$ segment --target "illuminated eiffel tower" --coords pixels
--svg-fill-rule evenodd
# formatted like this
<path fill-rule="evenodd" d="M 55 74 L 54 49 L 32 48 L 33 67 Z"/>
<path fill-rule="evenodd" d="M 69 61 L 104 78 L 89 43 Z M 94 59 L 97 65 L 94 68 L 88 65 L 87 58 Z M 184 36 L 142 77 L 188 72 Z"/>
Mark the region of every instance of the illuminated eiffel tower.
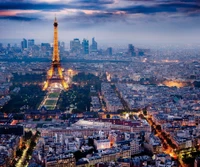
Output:
<path fill-rule="evenodd" d="M 56 17 L 55 18 L 53 26 L 54 24 L 54 37 L 53 54 L 52 59 L 51 66 L 47 73 L 47 80 L 44 84 L 43 90 L 45 90 L 53 83 L 60 83 L 65 91 L 68 87 L 68 84 L 65 82 L 62 69 L 61 66 L 59 53 L 58 44 L 58 23 Z"/>

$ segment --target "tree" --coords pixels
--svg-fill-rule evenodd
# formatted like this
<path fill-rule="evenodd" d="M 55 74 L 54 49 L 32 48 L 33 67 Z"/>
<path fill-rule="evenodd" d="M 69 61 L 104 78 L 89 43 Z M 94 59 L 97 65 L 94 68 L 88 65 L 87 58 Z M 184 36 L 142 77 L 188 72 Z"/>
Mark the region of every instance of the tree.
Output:
<path fill-rule="evenodd" d="M 76 160 L 77 161 L 82 158 L 83 158 L 83 153 L 79 150 L 75 152 L 74 151 L 74 156 Z"/>
<path fill-rule="evenodd" d="M 121 114 L 125 113 L 125 110 L 121 109 L 120 109 L 116 111 L 118 112 L 117 113 Z"/>
<path fill-rule="evenodd" d="M 82 111 L 77 109 L 73 109 L 72 112 L 73 114 L 82 113 Z"/>
<path fill-rule="evenodd" d="M 143 113 L 146 117 L 147 113 L 147 110 L 145 109 L 144 108 Z"/>
<path fill-rule="evenodd" d="M 106 117 L 108 119 L 110 119 L 111 116 L 109 115 L 111 114 L 107 114 Z"/>
<path fill-rule="evenodd" d="M 200 81 L 194 81 L 193 84 L 195 87 L 200 87 Z"/>
<path fill-rule="evenodd" d="M 61 93 L 58 103 L 60 110 L 65 111 L 67 107 L 68 108 L 69 108 L 71 104 L 72 104 L 77 107 L 77 110 L 74 110 L 73 113 L 81 113 L 85 111 L 89 111 L 90 109 L 90 104 L 91 100 L 90 95 L 90 86 L 87 85 L 83 87 L 75 85 L 73 85 L 71 89 L 69 91 L 65 92 L 64 91 L 62 92 Z"/>
<path fill-rule="evenodd" d="M 63 116 L 62 114 L 60 118 L 63 120 L 68 120 L 71 116 L 71 114 L 63 114 Z"/>
<path fill-rule="evenodd" d="M 160 125 L 156 125 L 156 129 L 159 131 L 161 131 L 161 126 Z"/>
<path fill-rule="evenodd" d="M 129 117 L 129 119 L 133 119 L 133 114 L 130 114 Z"/>
<path fill-rule="evenodd" d="M 38 85 L 18 85 L 16 86 L 20 88 L 20 90 L 18 94 L 11 94 L 11 100 L 0 109 L 0 111 L 8 113 L 14 113 L 21 112 L 28 109 L 34 109 L 38 108 L 38 107 L 42 100 L 45 95 L 45 92 L 43 91 L 41 91 L 41 87 Z"/>
<path fill-rule="evenodd" d="M 144 119 L 145 119 L 144 115 L 143 114 L 139 114 L 139 118 Z"/>
<path fill-rule="evenodd" d="M 14 114 L 13 117 L 15 120 L 23 120 L 25 116 L 23 115 L 25 114 Z"/>
<path fill-rule="evenodd" d="M 19 157 L 21 157 L 23 152 L 21 151 L 23 150 L 19 149 L 16 151 L 16 156 Z"/>
<path fill-rule="evenodd" d="M 25 140 L 29 140 L 32 136 L 32 131 L 27 131 L 29 132 L 25 132 L 25 137 L 24 135 Z"/>
<path fill-rule="evenodd" d="M 94 146 L 94 139 L 90 138 L 88 138 L 88 146 Z"/>
<path fill-rule="evenodd" d="M 32 148 L 36 146 L 36 145 L 35 141 L 31 141 L 30 146 Z"/>

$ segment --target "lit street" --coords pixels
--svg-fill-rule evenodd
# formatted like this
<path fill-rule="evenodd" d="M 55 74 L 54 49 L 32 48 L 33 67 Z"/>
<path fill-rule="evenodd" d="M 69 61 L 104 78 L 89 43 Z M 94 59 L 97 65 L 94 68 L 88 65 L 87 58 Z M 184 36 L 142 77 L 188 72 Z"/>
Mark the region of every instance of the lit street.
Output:
<path fill-rule="evenodd" d="M 24 149 L 21 157 L 18 161 L 16 165 L 16 167 L 22 167 L 23 166 L 24 167 L 28 165 L 27 162 L 24 161 L 27 159 L 25 159 L 27 155 L 27 152 L 30 146 L 30 141 L 29 139 L 26 143 L 26 148 Z"/>

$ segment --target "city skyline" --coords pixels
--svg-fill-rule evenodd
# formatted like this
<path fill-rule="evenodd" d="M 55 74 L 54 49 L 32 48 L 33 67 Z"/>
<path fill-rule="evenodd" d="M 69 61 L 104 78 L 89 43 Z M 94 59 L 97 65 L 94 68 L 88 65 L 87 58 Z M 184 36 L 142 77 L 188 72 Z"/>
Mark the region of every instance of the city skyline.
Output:
<path fill-rule="evenodd" d="M 121 0 L 94 0 L 90 1 L 86 0 L 79 0 L 63 2 L 59 0 L 53 0 L 49 1 L 45 0 L 33 0 L 29 1 L 25 0 L 19 1 L 13 1 L 7 0 L 0 3 L 0 29 L 1 33 L 0 40 L 7 39 L 15 39 L 30 38 L 51 42 L 53 41 L 53 36 L 49 36 L 52 32 L 51 25 L 55 15 L 56 14 L 60 24 L 60 28 L 59 37 L 60 41 L 69 41 L 74 38 L 87 39 L 94 37 L 103 44 L 108 43 L 117 43 L 121 44 L 134 43 L 156 43 L 180 43 L 185 44 L 194 43 L 198 43 L 198 34 L 200 31 L 198 28 L 200 23 L 198 21 L 200 17 L 200 4 L 195 0 L 190 1 L 186 0 L 176 0 L 172 2 L 168 0 L 150 0 L 146 1 L 142 0 Z"/>
<path fill-rule="evenodd" d="M 0 167 L 22 167 L 26 166 L 49 167 L 84 167 L 88 166 L 115 167 L 127 166 L 134 167 L 144 167 L 148 166 L 157 167 L 165 166 L 172 167 L 200 167 L 200 45 L 198 37 L 199 17 L 199 2 L 192 0 L 152 0 L 64 0 L 17 0 L 5 0 L 0 3 L 0 66 Z"/>

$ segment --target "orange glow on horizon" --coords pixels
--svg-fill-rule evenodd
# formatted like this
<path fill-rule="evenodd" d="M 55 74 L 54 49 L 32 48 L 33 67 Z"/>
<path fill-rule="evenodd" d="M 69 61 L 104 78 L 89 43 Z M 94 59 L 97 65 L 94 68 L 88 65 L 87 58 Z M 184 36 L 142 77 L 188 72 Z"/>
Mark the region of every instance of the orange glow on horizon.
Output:
<path fill-rule="evenodd" d="M 25 14 L 28 13 L 26 14 L 31 13 L 36 13 L 40 11 L 37 10 L 4 10 L 0 11 L 0 16 L 16 16 L 18 14 Z"/>

